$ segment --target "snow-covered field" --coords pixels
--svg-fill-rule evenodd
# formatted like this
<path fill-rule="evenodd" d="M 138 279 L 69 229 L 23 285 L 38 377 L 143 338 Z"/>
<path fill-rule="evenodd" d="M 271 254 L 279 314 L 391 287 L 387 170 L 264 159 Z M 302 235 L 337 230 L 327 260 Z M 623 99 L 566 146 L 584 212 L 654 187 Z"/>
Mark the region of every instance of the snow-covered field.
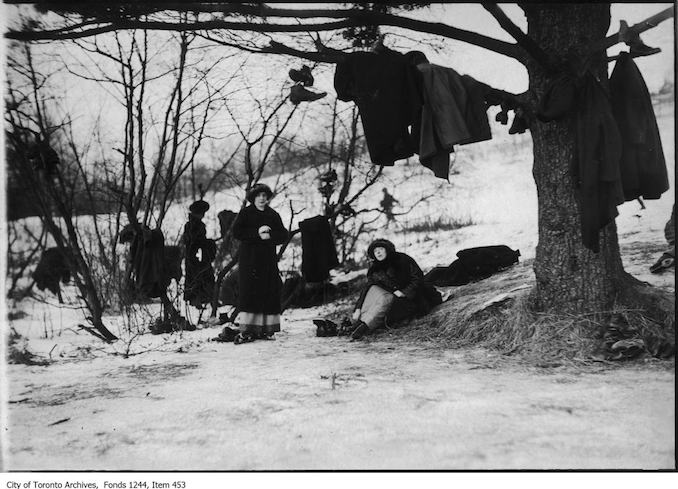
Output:
<path fill-rule="evenodd" d="M 26 315 L 11 322 L 29 351 L 52 362 L 46 366 L 8 365 L 9 470 L 254 470 L 277 469 L 585 469 L 644 469 L 675 468 L 675 378 L 672 361 L 617 369 L 538 369 L 483 350 L 435 350 L 385 337 L 352 344 L 344 338 L 316 338 L 311 320 L 328 312 L 328 307 L 287 311 L 277 341 L 235 345 L 209 342 L 219 331 L 218 327 L 158 337 L 148 334 L 105 345 L 77 328 L 84 315 L 76 307 L 57 307 L 53 298 L 46 302 L 23 302 L 18 307 Z M 458 250 L 479 245 L 506 244 L 521 251 L 523 260 L 533 257 L 537 239 L 536 193 L 532 179 L 529 135 L 510 139 L 503 125 L 492 141 L 462 148 L 457 157 L 451 182 L 432 199 L 393 226 L 366 237 L 360 246 L 377 236 L 392 239 L 398 248 L 416 258 L 424 270 L 453 261 Z M 673 105 L 657 107 L 672 189 L 642 211 L 636 201 L 622 204 L 617 222 L 625 267 L 635 276 L 657 286 L 675 289 L 675 271 L 653 276 L 647 270 L 664 248 L 663 229 L 674 202 L 675 169 Z M 412 161 L 385 170 L 386 181 L 396 184 L 392 192 L 403 206 L 440 182 Z M 415 221 L 440 217 L 472 220 L 476 224 L 453 231 L 403 232 Z M 231 204 L 218 195 L 208 217 L 208 233 L 216 234 L 216 211 Z M 360 204 L 376 208 L 382 192 L 376 191 Z M 105 321 L 117 334 L 120 318 L 110 317 Z M 173 221 L 178 230 L 185 216 L 178 212 Z M 272 202 L 284 214 L 284 198 Z"/>

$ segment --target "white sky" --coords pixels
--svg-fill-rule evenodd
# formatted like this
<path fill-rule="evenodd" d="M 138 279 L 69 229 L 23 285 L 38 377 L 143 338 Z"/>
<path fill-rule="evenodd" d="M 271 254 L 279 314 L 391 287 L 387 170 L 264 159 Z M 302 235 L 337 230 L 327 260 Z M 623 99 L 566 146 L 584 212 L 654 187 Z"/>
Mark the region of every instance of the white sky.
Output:
<path fill-rule="evenodd" d="M 449 41 L 452 50 L 443 56 L 430 55 L 429 59 L 436 63 L 451 67 L 461 73 L 468 74 L 495 87 L 514 92 L 521 92 L 528 88 L 527 70 L 516 61 L 482 48 L 457 41 Z M 641 35 L 647 45 L 661 47 L 662 52 L 649 57 L 639 58 L 635 60 L 643 74 L 650 91 L 656 91 L 663 83 L 665 79 L 674 79 L 674 20 L 667 20 Z M 477 4 L 437 4 L 429 9 L 427 20 L 444 22 L 455 27 L 477 32 L 497 39 L 514 42 L 510 35 L 506 33 L 482 6 Z M 625 20 L 632 25 L 671 6 L 671 3 L 656 3 L 630 4 L 611 4 L 611 20 L 608 35 L 619 30 L 619 20 Z M 521 9 L 516 4 L 501 4 L 501 8 L 523 31 L 527 31 L 527 23 Z M 607 52 L 611 55 L 628 48 L 625 45 L 619 44 Z M 611 62 L 610 69 L 615 65 Z"/>

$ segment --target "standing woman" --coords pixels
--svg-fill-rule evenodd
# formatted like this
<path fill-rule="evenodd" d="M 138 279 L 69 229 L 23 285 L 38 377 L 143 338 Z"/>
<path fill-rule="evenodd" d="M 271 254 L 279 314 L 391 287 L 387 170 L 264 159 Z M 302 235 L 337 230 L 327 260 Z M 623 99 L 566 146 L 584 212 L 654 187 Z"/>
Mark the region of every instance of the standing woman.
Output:
<path fill-rule="evenodd" d="M 233 225 L 233 237 L 241 242 L 239 261 L 239 282 L 238 315 L 235 322 L 239 325 L 240 333 L 235 340 L 236 344 L 257 339 L 271 339 L 274 333 L 280 331 L 280 316 L 281 308 L 280 295 L 282 284 L 277 264 L 276 245 L 282 244 L 287 238 L 288 234 L 278 213 L 268 206 L 273 194 L 271 190 L 266 184 L 255 184 L 247 194 L 247 199 L 251 204 L 240 211 Z"/>

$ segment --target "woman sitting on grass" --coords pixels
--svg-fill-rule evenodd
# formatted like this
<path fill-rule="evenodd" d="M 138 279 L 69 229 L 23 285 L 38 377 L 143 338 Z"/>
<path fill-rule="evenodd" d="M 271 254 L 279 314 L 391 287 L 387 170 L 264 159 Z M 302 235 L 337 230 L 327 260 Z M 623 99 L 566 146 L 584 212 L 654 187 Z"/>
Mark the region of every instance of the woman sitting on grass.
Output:
<path fill-rule="evenodd" d="M 429 284 L 424 283 L 422 271 L 414 259 L 405 253 L 397 252 L 393 243 L 384 239 L 377 239 L 368 246 L 367 255 L 373 262 L 367 273 L 368 282 L 357 303 L 353 314 L 354 326 L 351 338 L 356 340 L 381 326 L 393 326 L 399 321 L 426 314 L 436 305 L 441 304 L 441 297 L 437 290 Z"/>

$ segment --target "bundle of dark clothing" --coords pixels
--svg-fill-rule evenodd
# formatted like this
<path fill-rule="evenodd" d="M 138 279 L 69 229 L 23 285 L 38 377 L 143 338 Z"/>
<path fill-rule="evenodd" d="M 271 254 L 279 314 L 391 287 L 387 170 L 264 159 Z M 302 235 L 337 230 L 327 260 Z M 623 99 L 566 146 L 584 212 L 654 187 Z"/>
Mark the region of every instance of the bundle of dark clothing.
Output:
<path fill-rule="evenodd" d="M 185 248 L 185 261 L 186 275 L 184 295 L 184 299 L 196 307 L 211 303 L 214 291 L 214 273 L 212 262 L 216 255 L 216 245 L 214 240 L 206 238 L 206 226 L 198 217 L 190 216 L 184 228 L 183 241 Z"/>
<path fill-rule="evenodd" d="M 66 258 L 60 249 L 56 247 L 45 249 L 32 275 L 38 289 L 43 290 L 47 289 L 57 296 L 60 303 L 63 302 L 61 294 L 60 283 L 69 283 L 71 276 L 71 272 L 67 264 Z"/>
<path fill-rule="evenodd" d="M 478 247 L 462 250 L 457 253 L 458 260 L 453 261 L 448 267 L 435 267 L 424 276 L 424 282 L 438 286 L 455 286 L 468 284 L 472 281 L 484 279 L 518 262 L 519 250 L 513 250 L 505 245 L 496 245 Z"/>
<path fill-rule="evenodd" d="M 51 177 L 56 174 L 57 171 L 60 164 L 60 159 L 56 151 L 52 148 L 48 142 L 44 140 L 40 140 L 36 145 L 29 150 L 27 156 L 32 163 L 35 170 L 44 173 L 45 177 Z"/>
<path fill-rule="evenodd" d="M 656 120 L 648 90 L 638 68 L 627 53 L 622 53 L 618 59 L 610 79 L 610 91 L 609 95 L 594 74 L 588 71 L 578 78 L 565 73 L 553 79 L 540 101 L 537 117 L 544 122 L 562 119 L 568 116 L 573 116 L 577 147 L 571 166 L 571 172 L 578 191 L 582 241 L 585 246 L 595 252 L 599 251 L 599 230 L 614 220 L 618 214 L 617 205 L 642 196 L 647 199 L 657 199 L 669 188 L 667 171 Z"/>
<path fill-rule="evenodd" d="M 222 238 L 222 249 L 232 254 L 235 252 L 237 246 L 232 235 L 232 227 L 237 216 L 236 212 L 229 210 L 222 210 L 217 215 L 219 222 L 221 238 Z"/>
<path fill-rule="evenodd" d="M 308 282 L 321 282 L 328 278 L 330 269 L 336 267 L 339 263 L 329 223 L 326 217 L 322 216 L 316 216 L 299 222 L 299 228 L 301 232 L 302 250 L 302 262 L 301 269 L 304 279 Z"/>
<path fill-rule="evenodd" d="M 336 68 L 334 82 L 337 97 L 344 101 L 354 101 L 358 107 L 371 160 L 375 165 L 392 166 L 396 160 L 407 158 L 418 152 L 422 164 L 433 171 L 436 176 L 447 179 L 449 171 L 449 156 L 455 144 L 464 144 L 490 139 L 491 134 L 486 112 L 485 94 L 489 88 L 468 76 L 462 76 L 452 69 L 424 62 L 419 65 L 409 53 L 405 55 L 386 49 L 378 53 L 360 52 L 349 54 Z"/>
<path fill-rule="evenodd" d="M 365 277 L 361 276 L 336 284 L 329 282 L 307 282 L 298 272 L 293 272 L 288 275 L 283 284 L 281 292 L 281 301 L 283 305 L 283 309 L 294 307 L 305 308 L 326 304 L 341 298 L 348 297 L 356 291 L 361 289 L 365 284 Z"/>
<path fill-rule="evenodd" d="M 172 277 L 177 275 L 176 264 L 168 266 L 162 230 L 156 229 L 152 230 L 143 226 L 139 232 L 129 225 L 122 229 L 119 239 L 121 243 L 131 242 L 130 251 L 132 278 L 134 285 L 134 299 L 158 298 L 165 294 Z M 179 267 L 177 281 L 181 276 L 181 271 Z"/>

